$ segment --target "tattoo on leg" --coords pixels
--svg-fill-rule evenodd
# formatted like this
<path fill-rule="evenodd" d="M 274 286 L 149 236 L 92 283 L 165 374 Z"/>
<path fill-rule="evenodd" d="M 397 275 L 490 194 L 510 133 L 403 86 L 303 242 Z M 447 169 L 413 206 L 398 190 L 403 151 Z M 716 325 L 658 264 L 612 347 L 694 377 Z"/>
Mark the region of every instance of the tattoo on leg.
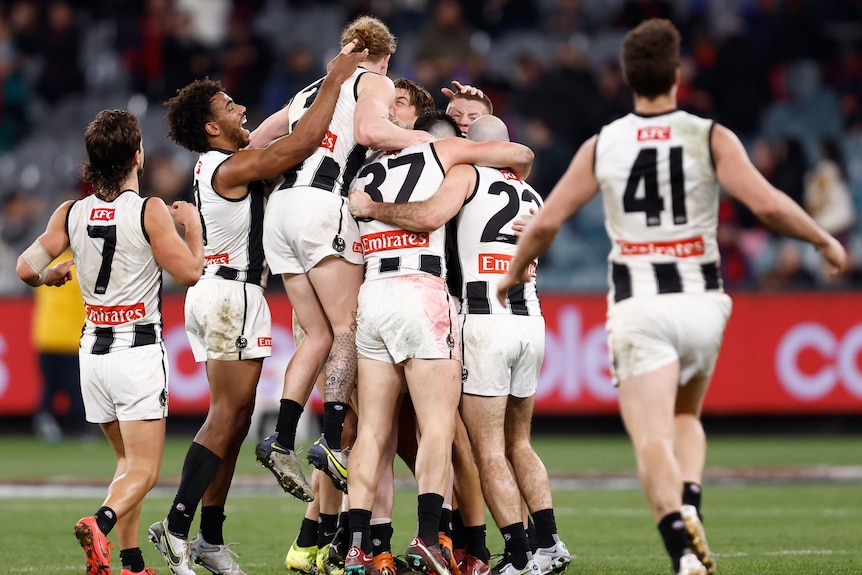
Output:
<path fill-rule="evenodd" d="M 335 334 L 331 351 L 324 365 L 325 384 L 324 389 L 324 402 L 334 402 L 348 403 L 355 387 L 357 375 L 357 359 L 355 339 L 355 323 L 352 323 L 350 332 Z"/>

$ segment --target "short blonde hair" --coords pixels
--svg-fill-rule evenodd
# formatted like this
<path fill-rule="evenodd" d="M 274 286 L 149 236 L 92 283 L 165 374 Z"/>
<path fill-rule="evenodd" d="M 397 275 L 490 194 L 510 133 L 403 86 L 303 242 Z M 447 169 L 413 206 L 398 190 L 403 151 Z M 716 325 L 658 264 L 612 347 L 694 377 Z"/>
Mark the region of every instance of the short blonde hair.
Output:
<path fill-rule="evenodd" d="M 367 48 L 369 52 L 369 58 L 375 60 L 387 55 L 395 54 L 397 46 L 397 39 L 383 22 L 372 16 L 361 16 L 349 23 L 342 31 L 341 42 L 342 47 L 354 40 L 358 41 L 354 51 L 360 51 Z"/>

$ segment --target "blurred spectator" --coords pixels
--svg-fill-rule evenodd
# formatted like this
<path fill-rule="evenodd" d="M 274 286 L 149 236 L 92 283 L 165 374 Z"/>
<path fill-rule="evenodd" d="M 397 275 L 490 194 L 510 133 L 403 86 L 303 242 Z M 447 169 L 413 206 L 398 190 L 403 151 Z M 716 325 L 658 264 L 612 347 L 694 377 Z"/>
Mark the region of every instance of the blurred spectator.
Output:
<path fill-rule="evenodd" d="M 22 57 L 26 59 L 34 59 L 40 56 L 44 34 L 40 20 L 39 4 L 34 0 L 18 0 L 12 6 L 9 13 L 9 21 L 15 40 L 15 46 Z"/>
<path fill-rule="evenodd" d="M 805 176 L 807 172 L 809 163 L 805 150 L 800 140 L 793 138 L 785 139 L 779 139 L 773 143 L 775 162 L 773 171 L 768 179 L 774 186 L 788 195 L 799 205 L 804 206 L 804 193 Z"/>
<path fill-rule="evenodd" d="M 744 233 L 739 224 L 734 203 L 729 196 L 722 195 L 719 202 L 719 212 L 717 232 L 717 240 L 721 257 L 721 274 L 725 289 L 732 290 L 752 287 L 748 258 L 742 247 L 741 242 Z"/>
<path fill-rule="evenodd" d="M 756 52 L 747 35 L 740 32 L 736 27 L 742 25 L 734 18 L 731 32 L 719 45 L 716 55 L 715 66 L 709 72 L 707 88 L 711 94 L 716 120 L 739 134 L 743 142 L 749 142 L 756 137 L 763 111 L 769 103 L 770 95 L 767 71 L 760 53 Z"/>
<path fill-rule="evenodd" d="M 33 232 L 36 228 L 44 203 L 40 198 L 30 199 L 23 190 L 14 189 L 4 194 L 0 202 L 0 294 L 8 295 L 26 293 L 26 284 L 22 290 L 17 279 L 15 268 L 18 255 L 35 239 Z"/>
<path fill-rule="evenodd" d="M 540 12 L 537 0 L 486 0 L 481 2 L 473 1 L 464 2 L 464 13 L 471 26 L 488 33 L 495 38 L 507 33 L 534 29 L 538 26 Z"/>
<path fill-rule="evenodd" d="M 544 120 L 536 117 L 527 121 L 524 144 L 529 146 L 533 151 L 535 155 L 533 166 L 527 180 L 544 200 L 567 168 L 573 155 L 573 151 L 566 142 L 554 134 Z"/>
<path fill-rule="evenodd" d="M 820 157 L 810 172 L 805 176 L 804 197 L 804 207 L 820 226 L 847 246 L 849 232 L 856 223 L 856 214 L 852 196 L 847 183 L 846 170 L 839 146 L 833 139 L 822 143 Z"/>
<path fill-rule="evenodd" d="M 20 189 L 13 189 L 5 194 L 2 200 L 2 212 L 0 212 L 0 240 L 15 251 L 22 252 L 35 238 L 35 230 L 45 203 L 42 198 L 29 196 L 26 192 Z"/>
<path fill-rule="evenodd" d="M 187 85 L 196 79 L 203 78 L 212 74 L 215 68 L 215 63 L 208 50 L 191 35 L 191 19 L 189 15 L 183 12 L 173 12 L 172 17 L 172 24 L 163 43 L 164 66 L 164 92 L 160 95 L 155 95 L 156 99 L 166 99 L 174 96 L 177 90 Z"/>
<path fill-rule="evenodd" d="M 218 58 L 220 71 L 219 75 L 227 93 L 231 94 L 235 101 L 247 107 L 247 117 L 262 120 L 261 106 L 263 87 L 271 69 L 272 52 L 267 42 L 253 32 L 250 25 L 250 13 L 243 9 L 237 9 L 231 17 L 226 40 L 219 51 Z"/>
<path fill-rule="evenodd" d="M 64 0 L 54 0 L 48 5 L 47 18 L 47 28 L 42 41 L 42 49 L 44 56 L 44 63 L 37 84 L 37 92 L 48 103 L 55 104 L 64 98 L 82 91 L 84 86 L 84 75 L 79 63 L 80 37 L 75 20 L 75 15 L 69 3 Z"/>
<path fill-rule="evenodd" d="M 558 135 L 564 139 L 573 150 L 579 147 L 583 142 L 596 133 L 601 126 L 603 103 L 596 80 L 586 56 L 586 46 L 576 39 L 559 45 L 557 53 L 558 67 L 543 74 L 538 83 L 529 88 L 521 95 L 521 102 L 527 104 L 528 108 L 521 111 L 525 116 L 541 118 Z"/>
<path fill-rule="evenodd" d="M 50 443 L 57 443 L 66 433 L 83 439 L 87 435 L 88 427 L 85 417 L 79 377 L 78 349 L 85 316 L 84 306 L 77 278 L 77 270 L 73 270 L 72 280 L 60 287 L 41 286 L 35 290 L 32 333 L 34 347 L 38 353 L 39 367 L 43 383 L 40 404 L 33 419 L 34 430 L 39 437 Z M 72 251 L 68 248 L 52 265 L 72 258 Z"/>
<path fill-rule="evenodd" d="M 852 50 L 844 50 L 840 57 L 836 90 L 838 94 L 840 110 L 844 121 L 844 127 L 849 130 L 862 130 L 862 55 Z"/>
<path fill-rule="evenodd" d="M 12 150 L 18 142 L 22 140 L 30 128 L 30 118 L 28 106 L 28 90 L 23 77 L 18 68 L 16 56 L 11 42 L 0 42 L 0 153 Z"/>
<path fill-rule="evenodd" d="M 774 264 L 761 276 L 759 284 L 760 288 L 767 291 L 794 290 L 811 290 L 817 287 L 816 277 L 804 266 L 801 245 L 798 241 L 784 238 L 775 239 L 774 251 L 775 249 Z"/>
<path fill-rule="evenodd" d="M 834 93 L 823 86 L 820 71 L 817 63 L 810 60 L 799 60 L 788 66 L 783 75 L 783 86 L 786 91 L 787 99 L 770 104 L 766 110 L 763 122 L 763 134 L 768 138 L 773 139 L 782 137 L 797 140 L 804 144 L 808 158 L 812 160 L 817 157 L 819 142 L 825 139 L 837 139 L 841 137 L 843 129 L 843 123 L 837 99 Z"/>
<path fill-rule="evenodd" d="M 193 201 L 190 181 L 187 176 L 191 171 L 194 159 L 183 151 L 179 152 L 160 150 L 146 158 L 146 169 L 147 177 L 142 180 L 142 195 L 150 197 L 159 197 L 169 205 L 178 200 Z"/>
<path fill-rule="evenodd" d="M 264 115 L 272 114 L 282 108 L 299 91 L 317 80 L 326 73 L 323 67 L 317 65 L 313 53 L 304 45 L 300 44 L 286 52 L 284 56 L 276 62 L 265 84 L 263 98 L 263 105 Z"/>
<path fill-rule="evenodd" d="M 206 48 L 214 50 L 220 48 L 228 39 L 228 29 L 235 3 L 231 0 L 173 0 L 175 9 L 190 15 L 192 26 L 191 32 L 194 39 Z M 245 13 L 254 8 L 254 3 L 238 2 L 238 8 Z"/>
<path fill-rule="evenodd" d="M 621 68 L 617 62 L 608 62 L 602 67 L 599 78 L 599 88 L 602 99 L 603 110 L 602 115 L 602 123 L 606 124 L 627 114 L 632 111 L 633 104 L 632 95 L 624 80 Z"/>
<path fill-rule="evenodd" d="M 427 88 L 434 98 L 437 108 L 444 109 L 448 103 L 448 99 L 440 93 L 440 87 L 449 85 L 450 80 L 454 78 L 466 78 L 466 71 L 465 65 L 471 52 L 471 41 L 472 29 L 464 18 L 459 0 L 434 0 L 430 20 L 421 30 L 417 42 L 414 57 L 415 61 L 416 79 L 420 84 Z"/>
<path fill-rule="evenodd" d="M 165 44 L 172 31 L 176 17 L 171 0 L 145 0 L 143 13 L 127 25 L 127 29 L 121 30 L 118 36 L 120 54 L 126 68 L 131 74 L 136 92 L 146 94 L 152 101 L 161 102 L 167 94 L 165 87 L 165 71 L 166 65 Z"/>

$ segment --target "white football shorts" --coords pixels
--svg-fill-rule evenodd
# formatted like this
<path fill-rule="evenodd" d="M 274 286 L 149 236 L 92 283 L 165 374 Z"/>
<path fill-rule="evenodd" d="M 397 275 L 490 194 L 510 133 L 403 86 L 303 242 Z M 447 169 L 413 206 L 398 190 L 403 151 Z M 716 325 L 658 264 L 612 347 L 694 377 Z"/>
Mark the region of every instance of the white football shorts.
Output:
<path fill-rule="evenodd" d="M 273 274 L 289 273 L 293 274 L 306 273 L 326 257 L 331 256 L 340 257 L 351 263 L 360 265 L 364 262 L 358 224 L 349 213 L 347 199 L 333 193 L 310 187 L 298 187 L 275 191 L 270 197 L 265 211 L 263 241 L 265 256 Z"/>
<path fill-rule="evenodd" d="M 243 282 L 216 278 L 205 278 L 187 290 L 184 309 L 186 330 L 195 361 L 202 362 L 208 359 L 230 361 L 270 357 L 272 353 L 272 326 L 270 309 L 260 286 Z"/>
<path fill-rule="evenodd" d="M 164 344 L 160 343 L 128 348 L 101 355 L 79 352 L 82 394 L 87 421 L 93 423 L 107 423 L 115 421 L 137 421 L 161 419 L 168 415 L 168 359 Z"/>
<path fill-rule="evenodd" d="M 680 293 L 633 297 L 614 304 L 609 308 L 606 325 L 611 368 L 614 384 L 655 370 L 676 360 L 680 361 L 680 384 L 684 385 L 695 376 L 712 376 L 732 306 L 730 296 L 720 292 L 701 293 Z"/>

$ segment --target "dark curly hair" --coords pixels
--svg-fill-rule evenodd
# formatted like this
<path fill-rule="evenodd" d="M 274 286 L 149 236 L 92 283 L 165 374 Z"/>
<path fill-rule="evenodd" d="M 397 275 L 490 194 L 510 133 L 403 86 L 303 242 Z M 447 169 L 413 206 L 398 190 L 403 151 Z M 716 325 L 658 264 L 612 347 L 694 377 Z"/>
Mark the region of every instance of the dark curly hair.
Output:
<path fill-rule="evenodd" d="M 197 80 L 177 91 L 177 95 L 165 102 L 167 109 L 168 137 L 177 144 L 191 151 L 201 153 L 210 149 L 210 143 L 205 129 L 206 123 L 214 119 L 211 101 L 213 97 L 225 90 L 220 82 L 206 78 Z"/>
<path fill-rule="evenodd" d="M 680 33 L 668 19 L 647 19 L 625 35 L 623 42 L 621 56 L 621 63 L 625 79 L 632 91 L 640 96 L 652 99 L 669 92 L 675 80 L 675 73 L 680 64 Z"/>
<path fill-rule="evenodd" d="M 125 109 L 102 110 L 88 126 L 85 133 L 85 146 L 89 160 L 81 165 L 80 170 L 82 180 L 93 185 L 99 197 L 110 199 L 119 194 L 121 186 L 133 167 L 135 153 L 140 149 L 142 140 L 140 124 L 135 115 Z"/>

